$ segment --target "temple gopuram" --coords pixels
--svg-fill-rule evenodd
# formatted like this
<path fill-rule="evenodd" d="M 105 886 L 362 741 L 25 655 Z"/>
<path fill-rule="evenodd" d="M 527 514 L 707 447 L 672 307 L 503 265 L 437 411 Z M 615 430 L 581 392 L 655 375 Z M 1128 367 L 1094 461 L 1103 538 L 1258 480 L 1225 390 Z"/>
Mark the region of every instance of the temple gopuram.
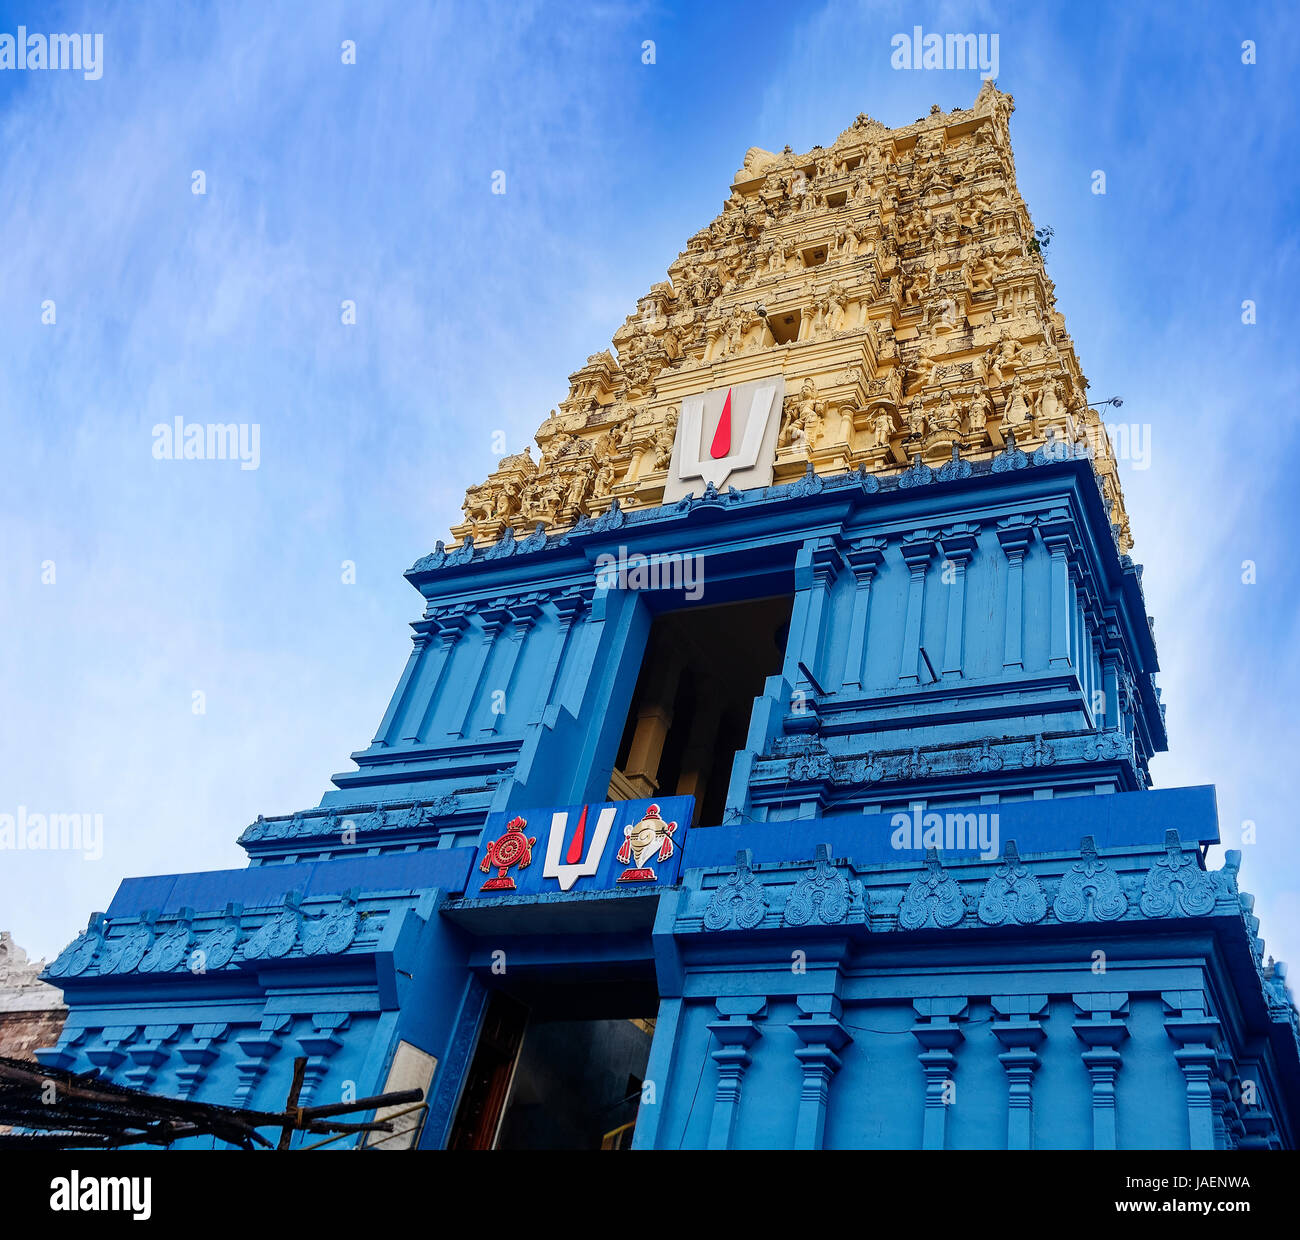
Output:
<path fill-rule="evenodd" d="M 825 148 L 747 151 L 718 216 L 695 235 L 542 423 L 535 442 L 467 491 L 461 524 L 405 574 L 422 599 L 408 660 L 374 736 L 312 808 L 272 807 L 243 831 L 244 869 L 132 878 L 45 971 L 69 1012 L 43 1063 L 172 1096 L 273 1112 L 295 1088 L 302 1106 L 422 1089 L 391 1135 L 356 1134 L 333 1148 L 1294 1149 L 1300 1120 L 1300 1026 L 1283 965 L 1268 958 L 1234 850 L 1210 870 L 1206 852 L 1220 840 L 1213 788 L 1152 789 L 1148 763 L 1167 746 L 1156 653 L 1115 458 L 1042 259 L 1042 241 L 1018 192 L 1009 129 L 1014 100 L 987 81 L 972 105 L 892 129 L 861 115 Z"/>

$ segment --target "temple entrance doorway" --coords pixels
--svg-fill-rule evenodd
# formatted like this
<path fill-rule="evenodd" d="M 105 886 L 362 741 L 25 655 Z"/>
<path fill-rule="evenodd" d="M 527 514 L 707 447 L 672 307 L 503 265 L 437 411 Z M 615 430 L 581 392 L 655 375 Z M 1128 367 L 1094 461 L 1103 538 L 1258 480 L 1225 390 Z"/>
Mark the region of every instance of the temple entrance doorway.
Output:
<path fill-rule="evenodd" d="M 659 998 L 652 980 L 587 978 L 583 980 L 518 983 L 492 990 L 448 1142 L 448 1149 L 562 1150 L 630 1148 L 642 1096 Z"/>

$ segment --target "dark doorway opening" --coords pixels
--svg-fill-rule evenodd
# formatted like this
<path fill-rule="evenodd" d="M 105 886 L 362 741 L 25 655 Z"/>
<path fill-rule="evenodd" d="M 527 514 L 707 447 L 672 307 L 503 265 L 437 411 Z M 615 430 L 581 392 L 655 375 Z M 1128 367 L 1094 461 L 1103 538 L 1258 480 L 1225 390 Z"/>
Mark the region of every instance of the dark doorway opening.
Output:
<path fill-rule="evenodd" d="M 716 825 L 722 818 L 735 752 L 744 745 L 754 700 L 762 691 L 766 678 L 781 670 L 793 599 L 787 595 L 756 600 L 667 612 L 654 619 L 608 792 L 612 799 L 636 799 L 660 795 L 690 794 L 696 797 L 694 824 Z"/>
<path fill-rule="evenodd" d="M 468 1071 L 455 1121 L 448 1139 L 447 1149 L 493 1149 L 528 1017 L 528 1008 L 501 992 L 494 992 L 490 997 L 473 1058 Z"/>
<path fill-rule="evenodd" d="M 538 1014 L 528 1022 L 495 1148 L 507 1150 L 626 1148 L 636 1121 L 654 1028 L 653 1019 L 552 1020 Z"/>
<path fill-rule="evenodd" d="M 642 1096 L 658 1004 L 654 981 L 605 987 L 598 971 L 580 984 L 576 976 L 548 980 L 545 970 L 532 978 L 515 977 L 511 992 L 497 988 L 491 993 L 476 1050 L 472 1057 L 447 1149 L 572 1150 L 629 1148 Z"/>

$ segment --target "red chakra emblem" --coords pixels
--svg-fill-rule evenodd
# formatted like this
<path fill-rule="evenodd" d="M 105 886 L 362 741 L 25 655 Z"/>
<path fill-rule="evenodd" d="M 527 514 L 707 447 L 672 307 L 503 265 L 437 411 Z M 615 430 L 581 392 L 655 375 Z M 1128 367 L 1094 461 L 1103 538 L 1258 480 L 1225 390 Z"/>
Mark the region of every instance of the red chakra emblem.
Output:
<path fill-rule="evenodd" d="M 485 873 L 495 866 L 498 874 L 481 885 L 480 891 L 516 890 L 516 881 L 506 873 L 512 867 L 525 868 L 531 864 L 531 848 L 536 842 L 536 837 L 528 837 L 522 831 L 527 825 L 525 818 L 517 817 L 508 823 L 506 832 L 496 840 L 489 843 L 484 857 L 480 864 L 480 870 Z"/>
<path fill-rule="evenodd" d="M 656 871 L 645 863 L 653 857 L 662 863 L 675 853 L 672 837 L 678 827 L 676 822 L 663 822 L 658 804 L 653 804 L 648 807 L 644 818 L 638 823 L 629 825 L 624 829 L 625 839 L 616 856 L 618 861 L 629 868 L 624 869 L 617 882 L 657 881 Z"/>

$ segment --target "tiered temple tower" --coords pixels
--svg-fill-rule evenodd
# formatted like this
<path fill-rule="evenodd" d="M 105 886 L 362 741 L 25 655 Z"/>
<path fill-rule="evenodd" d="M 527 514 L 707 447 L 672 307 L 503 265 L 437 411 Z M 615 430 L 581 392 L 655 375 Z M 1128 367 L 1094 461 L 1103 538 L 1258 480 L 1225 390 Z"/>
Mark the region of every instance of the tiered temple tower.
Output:
<path fill-rule="evenodd" d="M 1155 653 L 1112 449 L 1095 411 L 1015 178 L 1008 128 L 1013 100 L 986 83 L 973 105 L 893 130 L 861 116 L 826 149 L 748 152 L 719 216 L 696 235 L 538 430 L 539 460 L 521 451 L 467 493 L 463 523 L 406 574 L 425 602 L 406 667 L 372 741 L 313 809 L 259 818 L 243 834 L 247 869 L 131 880 L 49 969 L 72 1010 L 49 1062 L 171 1093 L 260 1107 L 284 1100 L 295 1057 L 307 1057 L 305 1102 L 414 1082 L 428 1088 L 429 1110 L 402 1140 L 426 1147 L 504 1145 L 1096 1148 L 1294 1146 L 1300 1093 L 1297 1017 L 1281 966 L 1267 961 L 1234 854 L 1212 873 L 1203 853 L 1219 836 L 1212 788 L 1149 791 L 1148 760 L 1167 745 Z"/>

